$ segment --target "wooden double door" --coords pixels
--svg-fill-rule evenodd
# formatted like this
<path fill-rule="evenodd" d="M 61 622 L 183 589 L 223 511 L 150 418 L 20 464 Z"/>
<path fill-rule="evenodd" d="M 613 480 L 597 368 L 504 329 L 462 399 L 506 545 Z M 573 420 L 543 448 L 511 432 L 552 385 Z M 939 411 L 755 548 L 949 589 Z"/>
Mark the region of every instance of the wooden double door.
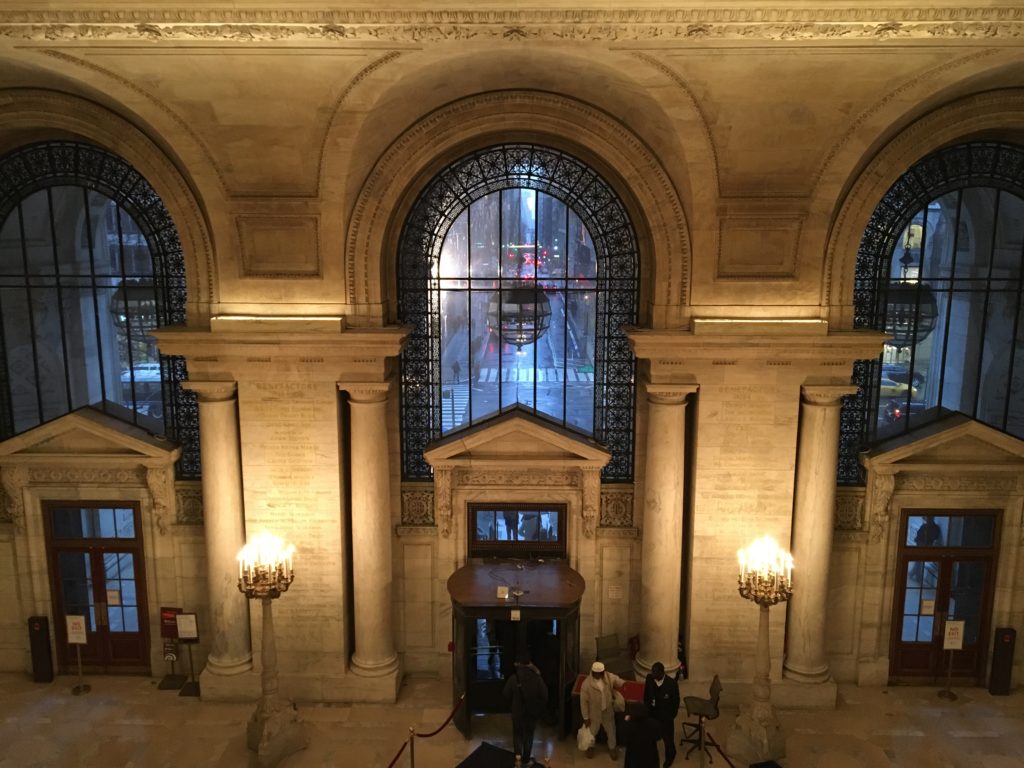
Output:
<path fill-rule="evenodd" d="M 79 646 L 84 671 L 94 673 L 150 674 L 150 659 L 144 559 L 137 505 L 121 502 L 46 502 L 44 512 L 58 663 L 61 672 L 75 672 L 77 666 L 76 647 L 68 643 L 66 616 L 84 616 L 87 643 Z"/>
<path fill-rule="evenodd" d="M 932 683 L 945 680 L 952 660 L 952 677 L 961 684 L 974 685 L 984 684 L 995 580 L 1000 512 L 996 510 L 970 510 L 910 509 L 903 512 L 894 607 L 890 677 L 893 682 Z M 948 620 L 964 620 L 963 648 L 952 652 L 944 650 L 945 625 Z"/>

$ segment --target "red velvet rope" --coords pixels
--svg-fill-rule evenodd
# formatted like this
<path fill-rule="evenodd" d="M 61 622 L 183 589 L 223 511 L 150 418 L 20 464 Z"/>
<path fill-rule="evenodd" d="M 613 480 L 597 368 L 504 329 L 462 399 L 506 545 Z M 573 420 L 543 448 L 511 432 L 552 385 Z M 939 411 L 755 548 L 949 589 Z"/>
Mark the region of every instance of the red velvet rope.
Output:
<path fill-rule="evenodd" d="M 393 768 L 403 753 L 405 748 L 408 744 L 407 740 L 406 742 L 403 742 L 402 746 L 388 765 L 387 768 Z"/>
<path fill-rule="evenodd" d="M 460 707 L 463 703 L 466 694 L 462 694 L 448 717 L 441 726 L 434 731 L 428 734 L 416 733 L 415 735 L 420 738 L 429 738 L 434 736 L 441 732 L 451 721 Z"/>

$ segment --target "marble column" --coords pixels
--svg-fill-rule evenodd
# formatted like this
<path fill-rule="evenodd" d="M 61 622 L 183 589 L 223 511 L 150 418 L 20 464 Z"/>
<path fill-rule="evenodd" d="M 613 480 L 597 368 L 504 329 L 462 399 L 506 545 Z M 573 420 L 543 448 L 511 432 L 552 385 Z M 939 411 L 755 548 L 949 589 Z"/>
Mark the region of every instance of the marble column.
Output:
<path fill-rule="evenodd" d="M 802 388 L 791 547 L 794 560 L 793 594 L 789 602 L 786 644 L 787 650 L 783 668 L 784 677 L 798 682 L 820 683 L 830 679 L 825 644 L 825 632 L 828 613 L 829 565 L 832 551 L 841 397 L 858 391 L 850 385 L 806 385 Z"/>
<path fill-rule="evenodd" d="M 236 385 L 234 381 L 187 381 L 182 386 L 195 392 L 198 399 L 204 523 L 208 571 L 211 648 L 204 673 L 222 676 L 233 676 L 249 671 L 253 667 L 248 601 L 238 589 L 238 553 L 245 543 L 242 479 Z"/>
<path fill-rule="evenodd" d="M 390 500 L 389 442 L 387 419 L 388 383 L 338 385 L 349 394 L 351 450 L 351 526 L 354 580 L 353 588 L 355 615 L 355 649 L 352 659 L 352 671 L 360 675 L 374 677 L 394 674 L 398 667 L 392 623 L 392 526 Z"/>
<path fill-rule="evenodd" d="M 686 397 L 697 390 L 696 385 L 663 385 L 647 384 L 646 389 L 648 401 L 641 570 L 641 618 L 640 647 L 634 662 L 635 671 L 642 676 L 647 674 L 654 662 L 661 661 L 670 676 L 679 668 L 677 645 L 679 632 L 683 520 Z"/>

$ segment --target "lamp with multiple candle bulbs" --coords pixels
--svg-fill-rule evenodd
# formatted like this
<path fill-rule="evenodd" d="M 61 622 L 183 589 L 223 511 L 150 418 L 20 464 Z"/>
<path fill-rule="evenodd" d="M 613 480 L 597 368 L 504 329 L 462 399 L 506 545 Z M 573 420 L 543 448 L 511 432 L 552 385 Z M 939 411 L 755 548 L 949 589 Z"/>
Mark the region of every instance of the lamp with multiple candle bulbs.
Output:
<path fill-rule="evenodd" d="M 763 536 L 755 541 L 746 548 L 738 551 L 740 570 L 738 582 L 738 590 L 741 596 L 763 606 L 770 606 L 788 600 L 792 594 L 792 581 L 793 559 L 791 554 L 780 548 L 776 541 L 768 536 Z"/>
<path fill-rule="evenodd" d="M 264 531 L 248 542 L 238 554 L 239 572 L 239 590 L 249 598 L 277 598 L 288 589 L 294 579 L 293 559 L 295 551 L 294 545 L 285 543 L 282 539 Z"/>

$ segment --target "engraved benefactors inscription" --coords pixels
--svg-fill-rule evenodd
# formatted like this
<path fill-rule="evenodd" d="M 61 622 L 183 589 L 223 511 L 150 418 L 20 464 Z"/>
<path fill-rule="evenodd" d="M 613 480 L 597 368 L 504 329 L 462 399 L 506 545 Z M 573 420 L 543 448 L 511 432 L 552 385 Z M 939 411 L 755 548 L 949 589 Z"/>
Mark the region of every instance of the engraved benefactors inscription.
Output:
<path fill-rule="evenodd" d="M 280 647 L 303 652 L 281 655 L 282 664 L 295 667 L 284 671 L 303 672 L 308 663 L 323 663 L 327 654 L 343 652 L 343 571 L 340 511 L 337 390 L 332 382 L 239 382 L 239 402 L 247 534 L 251 536 L 265 529 L 295 544 L 295 581 L 287 594 L 274 604 L 275 620 L 290 628 L 276 637 Z"/>

